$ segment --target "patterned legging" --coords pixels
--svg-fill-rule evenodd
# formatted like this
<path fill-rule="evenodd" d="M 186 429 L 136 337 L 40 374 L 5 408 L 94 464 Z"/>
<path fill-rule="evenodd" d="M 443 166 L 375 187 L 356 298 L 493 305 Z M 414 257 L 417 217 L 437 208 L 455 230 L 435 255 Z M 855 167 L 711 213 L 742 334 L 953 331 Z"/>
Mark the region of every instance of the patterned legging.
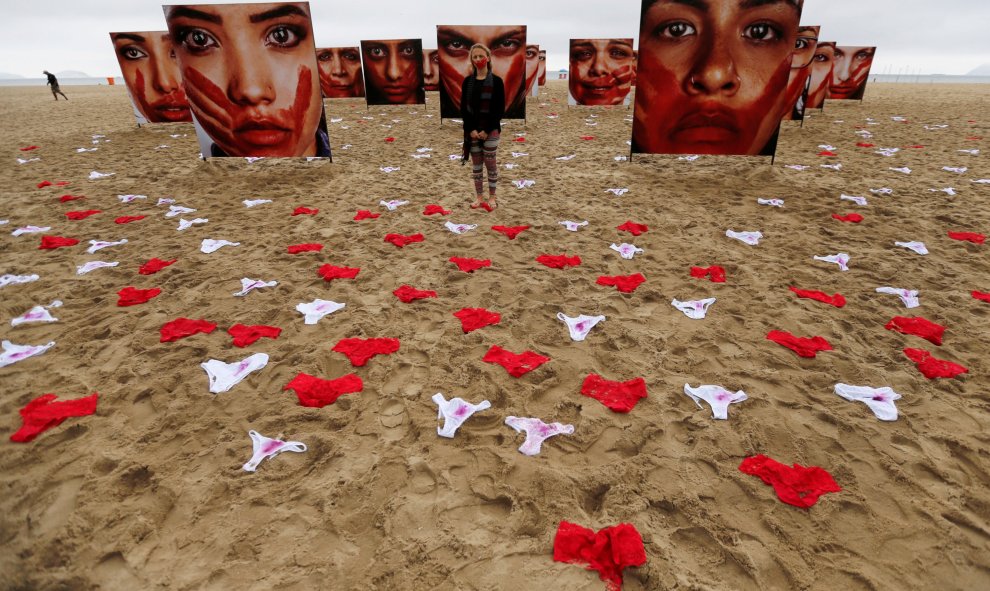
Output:
<path fill-rule="evenodd" d="M 487 168 L 489 194 L 495 197 L 498 178 L 498 170 L 496 160 L 496 153 L 499 142 L 499 131 L 494 131 L 483 143 L 479 140 L 471 140 L 470 152 L 472 163 L 472 174 L 477 195 L 483 195 L 483 167 Z"/>

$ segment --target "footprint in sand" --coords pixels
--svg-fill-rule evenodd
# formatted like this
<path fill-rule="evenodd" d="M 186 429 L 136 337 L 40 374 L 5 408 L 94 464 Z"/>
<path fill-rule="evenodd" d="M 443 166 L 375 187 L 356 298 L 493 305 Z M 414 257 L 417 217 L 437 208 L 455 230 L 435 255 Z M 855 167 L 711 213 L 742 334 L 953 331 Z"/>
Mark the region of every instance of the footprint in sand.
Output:
<path fill-rule="evenodd" d="M 380 412 L 379 421 L 385 427 L 385 431 L 381 433 L 382 438 L 388 441 L 396 441 L 402 439 L 408 432 L 408 428 L 409 418 L 404 405 L 401 401 L 393 401 L 386 404 Z"/>

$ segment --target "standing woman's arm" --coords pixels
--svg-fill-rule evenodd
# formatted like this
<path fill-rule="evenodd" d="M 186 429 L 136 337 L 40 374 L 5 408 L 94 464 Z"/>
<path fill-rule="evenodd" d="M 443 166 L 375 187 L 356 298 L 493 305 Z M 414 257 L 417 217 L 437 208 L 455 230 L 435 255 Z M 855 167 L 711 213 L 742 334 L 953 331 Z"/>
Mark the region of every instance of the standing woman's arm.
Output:
<path fill-rule="evenodd" d="M 505 113 L 505 92 L 503 79 L 495 76 L 491 109 L 492 115 L 492 120 L 499 125 Z"/>

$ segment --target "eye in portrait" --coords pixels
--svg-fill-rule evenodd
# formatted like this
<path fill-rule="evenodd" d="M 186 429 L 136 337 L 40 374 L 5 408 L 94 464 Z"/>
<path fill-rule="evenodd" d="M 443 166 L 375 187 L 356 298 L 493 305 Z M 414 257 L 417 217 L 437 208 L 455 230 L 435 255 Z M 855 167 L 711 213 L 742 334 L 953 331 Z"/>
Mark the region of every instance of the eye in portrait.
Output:
<path fill-rule="evenodd" d="M 636 57 L 633 48 L 633 39 L 571 39 L 569 53 L 568 100 L 570 105 L 602 106 L 628 104 L 629 94 L 635 79 L 636 71 Z"/>
<path fill-rule="evenodd" d="M 870 71 L 877 47 L 853 46 L 835 46 L 835 61 L 828 93 L 828 99 L 851 100 L 859 100 L 863 98 Z"/>
<path fill-rule="evenodd" d="M 829 86 L 831 82 L 834 64 L 836 43 L 819 41 L 811 63 L 808 90 L 808 97 L 805 107 L 805 113 L 809 109 L 821 109 L 828 94 Z"/>
<path fill-rule="evenodd" d="M 634 152 L 661 154 L 705 154 L 770 155 L 774 152 L 781 119 L 788 108 L 785 91 L 795 48 L 803 0 L 643 0 L 642 5 L 632 143 Z"/>
<path fill-rule="evenodd" d="M 812 71 L 812 66 L 817 47 L 820 26 L 800 26 L 799 30 L 787 86 L 787 101 L 791 106 L 784 116 L 784 120 L 803 120 L 805 107 L 807 102 L 810 76 Z"/>
<path fill-rule="evenodd" d="M 434 92 L 439 90 L 440 79 L 439 66 L 439 53 L 437 49 L 423 49 L 423 87 L 425 92 Z"/>
<path fill-rule="evenodd" d="M 492 55 L 492 73 L 503 80 L 505 92 L 505 112 L 502 119 L 525 119 L 526 77 L 526 26 L 470 26 L 441 25 L 437 28 L 440 74 L 441 118 L 459 118 L 463 80 L 472 73 L 469 51 L 474 44 L 482 44 L 490 48 Z"/>
<path fill-rule="evenodd" d="M 381 40 L 361 41 L 361 47 L 365 79 L 367 104 L 372 105 L 403 104 L 425 104 L 425 96 L 423 85 L 423 52 L 421 39 L 400 39 L 398 40 Z"/>
<path fill-rule="evenodd" d="M 538 91 L 537 81 L 539 66 L 539 45 L 529 44 L 526 47 L 526 85 L 525 94 L 531 96 L 538 96 Z M 536 93 L 534 95 L 534 89 L 537 89 Z"/>
<path fill-rule="evenodd" d="M 338 47 L 336 48 L 316 48 L 316 54 L 322 92 L 325 98 L 357 98 L 365 96 L 360 47 Z"/>
<path fill-rule="evenodd" d="M 172 5 L 163 7 L 169 32 L 174 43 L 183 81 L 204 155 L 251 157 L 330 157 L 330 146 L 325 124 L 309 3 L 291 3 Z"/>
<path fill-rule="evenodd" d="M 546 50 L 541 49 L 539 52 L 538 77 L 538 86 L 545 86 L 546 82 Z"/>
<path fill-rule="evenodd" d="M 169 122 L 191 122 L 192 118 L 187 98 L 183 89 L 179 67 L 168 31 L 151 31 L 147 32 L 117 32 L 110 35 L 122 74 L 133 104 L 138 124 Z"/>

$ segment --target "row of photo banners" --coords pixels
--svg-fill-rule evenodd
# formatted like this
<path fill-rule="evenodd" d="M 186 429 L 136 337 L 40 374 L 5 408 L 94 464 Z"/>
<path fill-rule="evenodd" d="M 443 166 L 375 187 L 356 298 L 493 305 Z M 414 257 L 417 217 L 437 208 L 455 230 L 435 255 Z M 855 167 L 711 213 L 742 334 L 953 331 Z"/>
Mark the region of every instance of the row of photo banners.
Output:
<path fill-rule="evenodd" d="M 488 48 L 488 71 L 504 82 L 504 119 L 524 119 L 526 96 L 535 96 L 546 81 L 546 50 L 527 42 L 526 25 L 437 25 L 437 49 L 423 49 L 421 39 L 365 40 L 357 47 L 315 48 L 309 2 L 164 6 L 167 31 L 109 33 L 139 124 L 193 121 L 204 157 L 331 157 L 323 99 L 364 97 L 368 105 L 424 104 L 426 92 L 438 91 L 442 118 L 462 118 L 461 93 L 466 78 L 477 74 L 471 55 Z M 643 0 L 638 51 L 631 38 L 571 39 L 569 44 L 568 103 L 587 106 L 628 105 L 634 94 L 632 153 L 658 154 L 774 155 L 781 120 L 802 120 L 807 109 L 821 109 L 826 99 L 862 100 L 876 48 L 819 41 L 820 26 L 799 26 L 803 0 L 756 2 L 717 0 L 695 3 L 672 0 Z"/>

